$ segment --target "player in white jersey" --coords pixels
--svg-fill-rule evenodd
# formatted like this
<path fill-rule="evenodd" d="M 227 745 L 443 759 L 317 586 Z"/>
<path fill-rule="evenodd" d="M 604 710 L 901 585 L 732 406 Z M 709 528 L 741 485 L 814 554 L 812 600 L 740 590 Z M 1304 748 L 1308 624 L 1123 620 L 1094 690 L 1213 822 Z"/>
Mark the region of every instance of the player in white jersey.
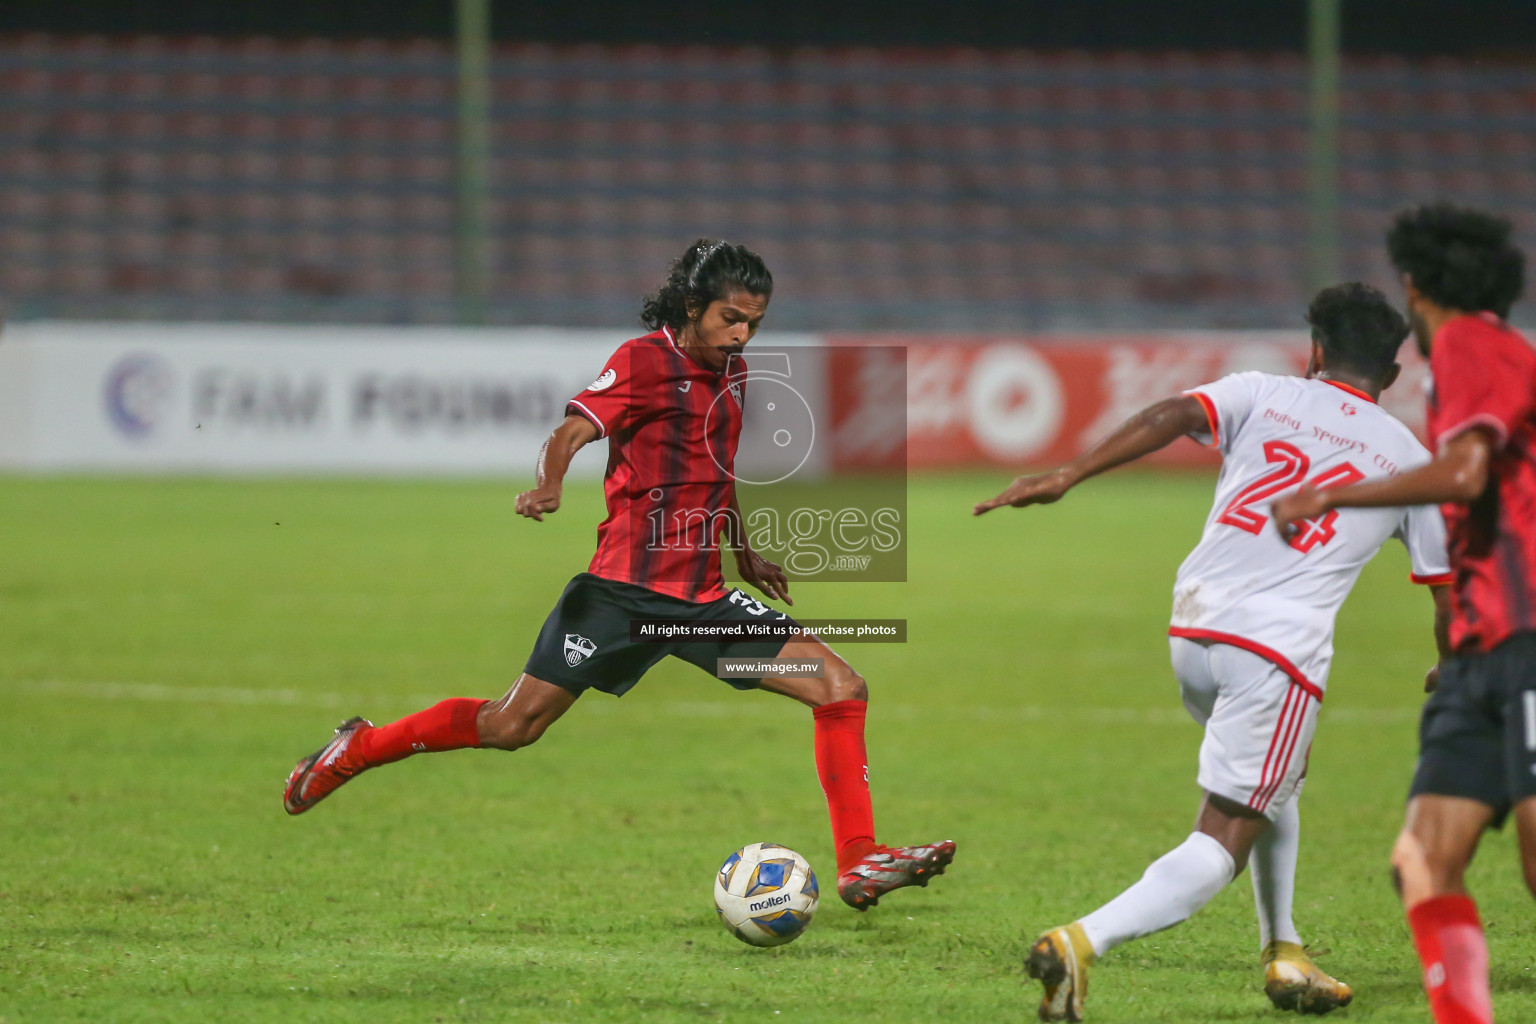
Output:
<path fill-rule="evenodd" d="M 1321 1014 L 1351 1001 L 1351 990 L 1313 965 L 1290 918 L 1300 831 L 1297 801 L 1330 664 L 1335 616 L 1366 562 L 1393 536 L 1408 547 L 1415 581 L 1433 585 L 1437 640 L 1444 653 L 1445 587 L 1450 581 L 1443 522 L 1436 507 L 1339 510 L 1306 522 L 1288 542 L 1269 523 L 1269 504 L 1306 483 L 1322 488 L 1389 476 L 1429 461 L 1429 454 L 1406 427 L 1379 408 L 1376 398 L 1399 374 L 1395 356 L 1409 326 L 1377 290 L 1349 283 L 1323 290 L 1308 309 L 1313 344 L 1306 378 L 1241 372 L 1148 407 L 1086 453 L 1054 472 L 1021 478 L 973 512 L 1054 502 L 1082 480 L 1155 451 L 1186 435 L 1215 446 L 1224 456 L 1215 498 L 1201 541 L 1178 570 L 1170 635 L 1171 656 L 1185 706 L 1205 728 L 1197 779 L 1205 794 L 1193 835 L 1149 867 L 1140 881 L 1091 915 L 1040 935 L 1026 958 L 1026 970 L 1044 984 L 1040 1019 L 1081 1021 L 1090 964 L 1118 944 L 1176 925 L 1199 910 L 1251 862 L 1267 994 L 1277 1007 Z"/>

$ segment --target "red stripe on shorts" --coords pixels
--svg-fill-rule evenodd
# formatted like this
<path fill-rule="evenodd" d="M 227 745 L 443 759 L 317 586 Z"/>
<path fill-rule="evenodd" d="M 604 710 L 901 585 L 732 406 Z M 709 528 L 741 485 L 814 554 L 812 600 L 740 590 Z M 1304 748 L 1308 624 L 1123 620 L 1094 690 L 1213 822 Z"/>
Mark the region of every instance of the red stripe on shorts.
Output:
<path fill-rule="evenodd" d="M 1259 812 L 1265 810 L 1285 778 L 1304 725 L 1310 695 L 1294 684 L 1288 690 L 1286 704 L 1290 710 L 1282 709 L 1280 722 L 1277 726 L 1275 739 L 1286 737 L 1279 743 L 1283 752 L 1270 767 L 1277 768 L 1267 780 L 1262 773 L 1260 785 L 1248 805 Z M 1272 739 L 1271 750 L 1275 751 L 1275 743 Z"/>
<path fill-rule="evenodd" d="M 1247 805 L 1257 811 L 1259 796 L 1267 785 L 1272 764 L 1276 759 L 1276 753 L 1281 744 L 1292 705 L 1298 689 L 1294 685 L 1288 686 L 1285 697 L 1261 772 L 1260 781 Z"/>

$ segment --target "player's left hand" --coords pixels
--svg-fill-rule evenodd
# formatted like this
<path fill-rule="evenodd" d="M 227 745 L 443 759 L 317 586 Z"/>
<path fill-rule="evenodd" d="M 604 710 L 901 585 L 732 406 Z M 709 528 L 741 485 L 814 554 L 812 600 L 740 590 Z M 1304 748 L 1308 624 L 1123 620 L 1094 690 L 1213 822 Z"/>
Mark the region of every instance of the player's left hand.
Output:
<path fill-rule="evenodd" d="M 1438 663 L 1426 673 L 1424 684 L 1424 693 L 1434 693 L 1438 687 L 1440 672 L 1440 666 Z"/>
<path fill-rule="evenodd" d="M 978 516 L 1005 505 L 1018 508 L 1039 504 L 1051 504 L 1061 499 L 1070 488 L 1071 484 L 1062 470 L 1057 470 L 1047 473 L 1018 477 L 1008 488 L 992 499 L 978 503 L 973 508 L 973 515 Z"/>
<path fill-rule="evenodd" d="M 750 546 L 744 545 L 735 551 L 738 572 L 743 581 L 753 586 L 770 598 L 783 601 L 792 606 L 794 601 L 789 597 L 787 576 L 781 567 L 757 554 Z"/>
<path fill-rule="evenodd" d="M 1296 523 L 1302 520 L 1315 518 L 1329 510 L 1324 493 L 1309 484 L 1305 484 L 1294 494 L 1281 498 L 1271 506 L 1271 515 L 1274 523 L 1282 538 L 1288 541 L 1296 531 Z"/>

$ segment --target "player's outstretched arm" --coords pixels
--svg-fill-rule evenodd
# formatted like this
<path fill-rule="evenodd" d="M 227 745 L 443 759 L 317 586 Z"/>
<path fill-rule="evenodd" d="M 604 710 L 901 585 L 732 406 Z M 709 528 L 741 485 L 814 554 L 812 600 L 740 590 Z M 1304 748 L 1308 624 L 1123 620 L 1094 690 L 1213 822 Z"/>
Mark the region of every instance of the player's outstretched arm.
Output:
<path fill-rule="evenodd" d="M 980 515 L 1005 505 L 1017 508 L 1055 502 L 1080 482 L 1165 447 L 1182 436 L 1210 429 L 1210 425 L 1203 406 L 1196 398 L 1187 395 L 1164 400 L 1142 410 L 1093 447 L 1064 466 L 1050 472 L 1018 478 L 997 497 L 974 505 L 973 515 Z"/>
<path fill-rule="evenodd" d="M 1494 446 L 1493 438 L 1484 430 L 1475 428 L 1454 438 L 1443 446 L 1437 458 L 1422 466 L 1396 476 L 1349 486 L 1320 490 L 1308 485 L 1276 502 L 1272 508 L 1273 521 L 1283 536 L 1289 537 L 1297 521 L 1314 518 L 1332 509 L 1352 507 L 1400 507 L 1448 503 L 1467 504 L 1478 498 L 1487 487 Z"/>
<path fill-rule="evenodd" d="M 564 421 L 554 430 L 541 448 L 536 471 L 537 486 L 516 496 L 515 510 L 517 514 L 542 522 L 543 514 L 555 512 L 560 506 L 564 478 L 572 458 L 579 449 L 599 437 L 598 428 L 586 418 L 578 415 L 567 415 Z"/>

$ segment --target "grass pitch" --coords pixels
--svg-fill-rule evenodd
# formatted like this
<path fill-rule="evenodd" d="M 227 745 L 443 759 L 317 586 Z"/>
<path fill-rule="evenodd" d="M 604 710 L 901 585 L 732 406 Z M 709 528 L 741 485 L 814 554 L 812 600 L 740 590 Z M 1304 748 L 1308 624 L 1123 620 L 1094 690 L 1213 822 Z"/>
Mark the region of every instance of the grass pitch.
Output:
<path fill-rule="evenodd" d="M 1092 910 L 1188 833 L 1198 796 L 1192 780 L 1199 732 L 1181 713 L 1163 636 L 1174 567 L 1197 538 L 1211 492 L 1208 479 L 1127 474 L 1092 483 L 1056 507 L 969 519 L 969 505 L 1003 485 L 1001 476 L 921 478 L 911 486 L 910 583 L 798 586 L 796 610 L 808 616 L 909 618 L 910 643 L 842 648 L 871 683 L 870 757 L 879 835 L 890 843 L 956 838 L 961 850 L 948 875 L 859 916 L 831 893 L 832 853 L 805 709 L 769 694 L 737 694 L 687 665 L 668 661 L 621 701 L 591 693 L 533 749 L 427 755 L 368 774 L 302 818 L 282 814 L 279 789 L 288 769 L 352 712 L 385 721 L 448 695 L 500 695 L 567 578 L 587 564 L 602 497 L 594 485 L 572 488 L 565 508 L 542 526 L 513 517 L 513 484 L 0 480 L 0 1021 L 970 1021 L 1032 1020 L 1036 993 L 1018 963 L 1035 932 Z M 1305 799 L 1298 924 L 1358 996 L 1338 1020 L 1425 1022 L 1415 961 L 1385 870 L 1412 761 L 1420 679 L 1432 656 L 1429 597 L 1406 582 L 1406 557 L 1390 549 L 1369 570 L 1346 609 Z M 1189 924 L 1116 951 L 1093 974 L 1090 1021 L 1266 1021 L 1249 884 L 1242 878 Z M 825 900 L 807 935 L 776 951 L 746 948 L 717 925 L 710 898 L 713 871 L 731 849 L 760 838 L 793 845 L 823 872 Z M 1488 925 L 1499 1019 L 1536 1021 L 1536 926 L 1507 835 L 1489 838 L 1471 878 Z"/>

